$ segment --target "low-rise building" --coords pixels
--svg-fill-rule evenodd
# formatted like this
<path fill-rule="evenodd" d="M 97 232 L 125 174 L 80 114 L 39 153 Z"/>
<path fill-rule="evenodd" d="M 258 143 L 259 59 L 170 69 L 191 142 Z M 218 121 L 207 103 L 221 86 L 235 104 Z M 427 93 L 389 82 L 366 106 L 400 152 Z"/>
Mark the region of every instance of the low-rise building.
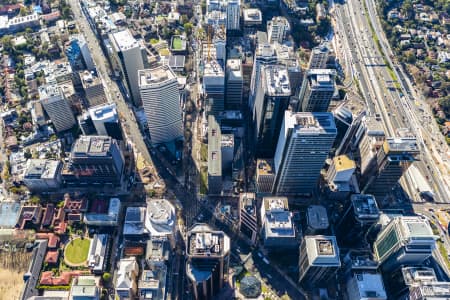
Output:
<path fill-rule="evenodd" d="M 166 265 L 162 264 L 158 265 L 151 265 L 150 268 L 143 270 L 140 278 L 138 284 L 138 289 L 139 299 L 146 300 L 146 299 L 157 300 L 164 300 L 165 298 L 166 283 L 167 269 Z"/>
<path fill-rule="evenodd" d="M 137 294 L 137 284 L 136 279 L 140 270 L 135 257 L 131 257 L 129 258 L 124 258 L 119 261 L 119 266 L 117 272 L 115 287 L 116 296 L 121 300 L 128 299 L 133 299 Z"/>
<path fill-rule="evenodd" d="M 107 212 L 102 213 L 92 212 L 86 213 L 84 216 L 84 223 L 91 226 L 116 226 L 118 222 L 118 218 L 120 210 L 121 203 L 119 198 L 111 198 L 109 201 L 108 208 Z"/>
<path fill-rule="evenodd" d="M 26 169 L 23 178 L 24 183 L 30 191 L 34 192 L 43 191 L 47 191 L 56 189 L 60 187 L 62 181 L 61 176 L 62 163 L 58 160 L 38 159 L 28 159 Z"/>
<path fill-rule="evenodd" d="M 91 240 L 88 257 L 88 265 L 94 274 L 102 274 L 105 269 L 106 265 L 106 258 L 108 246 L 109 239 L 109 235 L 105 234 L 95 234 L 92 240 Z"/>
<path fill-rule="evenodd" d="M 139 237 L 147 233 L 145 226 L 145 222 L 146 208 L 144 207 L 128 207 L 126 211 L 125 220 L 124 222 L 123 233 L 124 236 L 129 236 L 130 238 L 135 237 Z"/>
<path fill-rule="evenodd" d="M 78 276 L 73 279 L 72 284 L 70 291 L 70 295 L 69 300 L 100 300 L 100 289 L 97 284 L 94 276 Z"/>

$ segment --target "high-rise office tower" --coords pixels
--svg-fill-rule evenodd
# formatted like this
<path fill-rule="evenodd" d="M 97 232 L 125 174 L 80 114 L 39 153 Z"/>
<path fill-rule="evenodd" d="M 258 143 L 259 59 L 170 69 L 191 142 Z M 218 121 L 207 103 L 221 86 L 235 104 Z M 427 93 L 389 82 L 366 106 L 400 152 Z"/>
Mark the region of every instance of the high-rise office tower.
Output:
<path fill-rule="evenodd" d="M 375 198 L 371 195 L 359 194 L 355 194 L 351 196 L 350 202 L 347 203 L 344 213 L 336 227 L 337 229 L 337 236 L 341 246 L 348 246 L 365 245 L 367 242 L 366 235 L 370 227 L 378 221 L 380 214 Z"/>
<path fill-rule="evenodd" d="M 288 200 L 286 197 L 264 197 L 261 206 L 261 234 L 264 241 L 264 247 L 273 251 L 277 251 L 295 248 L 298 246 L 296 230 L 292 218 L 292 212 L 289 211 Z"/>
<path fill-rule="evenodd" d="M 417 142 L 415 138 L 405 137 L 407 138 L 387 138 L 380 150 L 377 152 L 377 165 L 372 176 L 368 176 L 363 192 L 374 195 L 378 201 L 382 201 L 385 196 L 391 191 L 398 182 L 404 173 L 415 160 L 420 151 Z"/>
<path fill-rule="evenodd" d="M 154 144 L 170 142 L 176 139 L 183 137 L 182 117 L 177 77 L 171 69 L 167 66 L 159 66 L 152 69 L 139 70 L 138 76 L 140 93 L 144 109 L 147 119 L 148 126 L 152 143 Z"/>
<path fill-rule="evenodd" d="M 141 70 L 145 68 L 143 52 L 141 45 L 131 34 L 129 30 L 125 30 L 110 34 L 110 39 L 113 49 L 113 67 L 116 72 L 119 71 L 124 81 L 124 83 L 135 105 L 138 106 L 141 102 L 139 90 L 139 85 L 138 70 Z"/>
<path fill-rule="evenodd" d="M 307 71 L 305 79 L 303 80 L 302 87 L 299 94 L 299 105 L 298 110 L 304 112 L 325 112 L 327 111 L 333 95 L 335 91 L 335 71 L 330 69 L 312 69 Z"/>
<path fill-rule="evenodd" d="M 295 113 L 286 111 L 277 146 L 274 160 L 274 164 L 276 176 L 272 192 L 278 194 L 311 194 L 317 184 L 321 170 L 334 142 L 337 132 L 332 113 Z"/>
<path fill-rule="evenodd" d="M 382 123 L 374 117 L 365 116 L 363 119 L 356 133 L 355 137 L 355 141 L 358 145 L 359 154 L 360 158 L 360 170 L 363 177 L 369 173 L 371 169 L 376 168 L 376 154 L 383 144 L 385 140 L 385 135 Z"/>
<path fill-rule="evenodd" d="M 346 283 L 346 289 L 349 299 L 356 300 L 387 300 L 387 294 L 384 287 L 383 280 L 381 274 L 374 272 L 356 272 L 352 274 L 352 276 Z"/>
<path fill-rule="evenodd" d="M 403 216 L 392 219 L 390 222 L 379 234 L 374 244 L 374 251 L 376 259 L 380 262 L 383 271 L 392 271 L 402 265 L 419 265 L 432 255 L 432 252 L 435 247 L 435 237 L 428 221 L 418 216 L 406 217 Z"/>
<path fill-rule="evenodd" d="M 226 98 L 225 105 L 226 109 L 240 109 L 242 104 L 243 86 L 243 82 L 242 63 L 240 59 L 228 59 L 226 67 Z"/>
<path fill-rule="evenodd" d="M 117 140 L 121 140 L 123 139 L 121 127 L 119 122 L 119 118 L 116 107 L 115 103 L 111 104 L 108 104 L 96 106 L 89 109 L 89 114 L 96 131 L 97 135 L 109 136 Z"/>
<path fill-rule="evenodd" d="M 240 30 L 240 17 L 241 13 L 240 8 L 240 0 L 229 0 L 227 4 L 226 13 L 227 11 L 227 27 L 226 25 L 227 32 L 238 31 Z"/>
<path fill-rule="evenodd" d="M 419 286 L 423 284 L 432 283 L 437 283 L 438 281 L 436 274 L 433 268 L 429 267 L 421 266 L 405 266 L 399 268 L 392 272 L 385 273 L 385 281 L 386 287 L 392 299 L 409 299 L 408 296 L 411 290 L 415 287 Z"/>
<path fill-rule="evenodd" d="M 357 180 L 353 175 L 356 168 L 355 162 L 346 155 L 339 155 L 334 157 L 326 175 L 326 186 L 327 196 L 330 200 L 335 198 L 335 200 L 348 198 L 351 193 L 357 190 Z"/>
<path fill-rule="evenodd" d="M 250 84 L 249 99 L 248 104 L 252 112 L 254 107 L 255 98 L 257 90 L 260 85 L 259 81 L 261 80 L 261 70 L 263 66 L 268 65 L 272 65 L 277 63 L 277 57 L 276 53 L 273 48 L 269 43 L 267 39 L 267 33 L 259 31 L 256 34 L 256 46 L 253 66 L 251 80 Z"/>
<path fill-rule="evenodd" d="M 328 58 L 330 50 L 330 46 L 329 43 L 325 42 L 318 46 L 313 48 L 311 54 L 308 66 L 308 69 L 326 69 L 327 65 Z"/>
<path fill-rule="evenodd" d="M 39 86 L 39 94 L 40 102 L 45 111 L 52 122 L 54 126 L 56 131 L 59 132 L 71 129 L 76 123 L 73 113 L 67 100 L 64 95 L 62 89 L 58 85 L 54 84 Z"/>
<path fill-rule="evenodd" d="M 220 127 L 214 116 L 210 115 L 208 118 L 208 194 L 213 195 L 220 195 L 222 191 L 222 151 L 221 146 L 222 140 Z"/>
<path fill-rule="evenodd" d="M 226 234 L 221 231 L 214 231 L 206 224 L 196 224 L 187 232 L 186 243 L 186 274 L 192 285 L 194 299 L 213 299 L 222 288 L 228 276 L 230 248 L 230 239 Z"/>
<path fill-rule="evenodd" d="M 90 72 L 84 71 L 79 73 L 80 78 L 81 82 L 85 95 L 89 107 L 103 104 L 108 102 L 101 79 L 97 76 Z"/>
<path fill-rule="evenodd" d="M 253 119 L 255 126 L 256 150 L 257 157 L 273 157 L 274 152 L 284 115 L 284 112 L 288 107 L 291 94 L 291 90 L 287 70 L 285 66 L 277 65 L 263 66 L 260 73 L 261 77 L 256 94 L 253 115 Z"/>
<path fill-rule="evenodd" d="M 305 235 L 317 235 L 326 234 L 329 226 L 329 223 L 327 211 L 325 207 L 321 205 L 311 205 L 307 208 L 305 221 L 306 221 L 305 231 Z"/>
<path fill-rule="evenodd" d="M 123 155 L 116 141 L 110 137 L 104 136 L 82 136 L 77 139 L 72 148 L 68 161 L 63 164 L 62 177 L 65 183 L 69 186 L 100 186 L 107 185 L 120 186 L 125 164 Z"/>
<path fill-rule="evenodd" d="M 213 59 L 205 64 L 204 70 L 203 81 L 203 88 L 208 105 L 208 112 L 211 114 L 216 115 L 224 110 L 225 78 L 225 73 L 222 66 L 220 64 L 217 59 Z"/>
<path fill-rule="evenodd" d="M 325 287 L 330 286 L 330 280 L 333 280 L 337 272 L 341 265 L 339 254 L 339 250 L 335 236 L 328 236 L 318 235 L 316 236 L 304 236 L 300 246 L 299 269 L 299 283 L 306 288 Z"/>
<path fill-rule="evenodd" d="M 257 161 L 256 178 L 257 184 L 256 188 L 258 194 L 271 193 L 275 176 L 274 168 L 273 163 L 273 159 L 258 159 Z"/>
<path fill-rule="evenodd" d="M 284 17 L 278 16 L 274 16 L 271 20 L 267 22 L 267 28 L 268 40 L 270 44 L 277 42 L 281 44 L 285 38 L 287 33 L 290 29 L 289 21 Z"/>

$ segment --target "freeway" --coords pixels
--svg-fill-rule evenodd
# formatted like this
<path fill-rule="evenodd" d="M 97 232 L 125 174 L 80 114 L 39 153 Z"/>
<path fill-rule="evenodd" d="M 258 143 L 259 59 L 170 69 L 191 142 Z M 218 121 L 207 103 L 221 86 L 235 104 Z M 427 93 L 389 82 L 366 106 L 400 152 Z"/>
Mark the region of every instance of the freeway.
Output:
<path fill-rule="evenodd" d="M 379 37 L 373 35 L 369 21 L 373 19 L 372 16 L 366 16 L 365 6 L 371 7 L 372 3 L 364 4 L 363 0 L 350 0 L 344 4 L 335 4 L 334 17 L 339 47 L 343 49 L 339 52 L 350 53 L 352 65 L 352 73 L 359 89 L 366 101 L 368 114 L 377 116 L 382 119 L 385 130 L 387 136 L 399 136 L 404 127 L 416 136 L 421 153 L 419 161 L 415 162 L 416 166 L 432 186 L 436 202 L 448 202 L 448 190 L 446 181 L 442 179 L 441 171 L 436 165 L 436 160 L 427 145 L 433 145 L 433 140 L 429 138 L 428 130 L 423 125 L 423 120 L 419 120 L 415 112 L 415 105 L 409 96 L 411 92 L 403 82 L 405 76 L 397 74 L 399 67 L 391 62 L 390 53 L 386 50 L 389 46 L 382 41 L 380 49 L 376 41 Z M 402 185 L 406 192 L 417 201 L 421 201 L 413 188 L 415 185 L 412 177 L 408 172 L 401 180 Z M 378 27 L 374 32 L 380 32 Z M 369 12 L 373 13 L 373 7 Z"/>

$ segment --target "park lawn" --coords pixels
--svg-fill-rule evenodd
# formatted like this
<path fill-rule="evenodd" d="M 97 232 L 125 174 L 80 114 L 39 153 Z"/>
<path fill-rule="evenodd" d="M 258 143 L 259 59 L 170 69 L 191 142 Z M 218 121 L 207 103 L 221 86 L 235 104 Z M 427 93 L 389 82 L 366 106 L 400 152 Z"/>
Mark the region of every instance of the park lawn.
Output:
<path fill-rule="evenodd" d="M 87 259 L 89 249 L 90 245 L 90 240 L 88 239 L 83 239 L 79 238 L 74 240 L 69 243 L 65 250 L 65 258 L 69 263 L 76 264 L 80 264 L 86 261 Z"/>
<path fill-rule="evenodd" d="M 181 50 L 182 48 L 182 42 L 181 38 L 177 37 L 176 36 L 173 40 L 173 45 L 172 45 L 174 50 Z"/>

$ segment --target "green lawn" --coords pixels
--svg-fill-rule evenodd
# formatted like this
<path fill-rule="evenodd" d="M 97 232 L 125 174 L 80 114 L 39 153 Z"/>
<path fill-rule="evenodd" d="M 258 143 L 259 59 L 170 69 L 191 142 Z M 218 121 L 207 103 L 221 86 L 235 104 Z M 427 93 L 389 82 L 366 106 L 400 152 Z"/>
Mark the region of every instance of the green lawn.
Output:
<path fill-rule="evenodd" d="M 206 162 L 208 159 L 208 145 L 203 143 L 202 142 L 200 150 L 200 154 L 201 160 Z"/>
<path fill-rule="evenodd" d="M 153 45 L 160 43 L 159 42 L 159 40 L 157 39 L 151 38 L 150 40 L 150 44 Z"/>
<path fill-rule="evenodd" d="M 80 264 L 86 261 L 87 259 L 89 249 L 90 245 L 90 240 L 88 239 L 83 239 L 79 238 L 72 241 L 66 246 L 65 251 L 65 260 L 70 263 L 73 264 Z"/>
<path fill-rule="evenodd" d="M 173 40 L 173 44 L 172 46 L 174 50 L 182 50 L 182 41 L 180 37 L 175 37 Z"/>

